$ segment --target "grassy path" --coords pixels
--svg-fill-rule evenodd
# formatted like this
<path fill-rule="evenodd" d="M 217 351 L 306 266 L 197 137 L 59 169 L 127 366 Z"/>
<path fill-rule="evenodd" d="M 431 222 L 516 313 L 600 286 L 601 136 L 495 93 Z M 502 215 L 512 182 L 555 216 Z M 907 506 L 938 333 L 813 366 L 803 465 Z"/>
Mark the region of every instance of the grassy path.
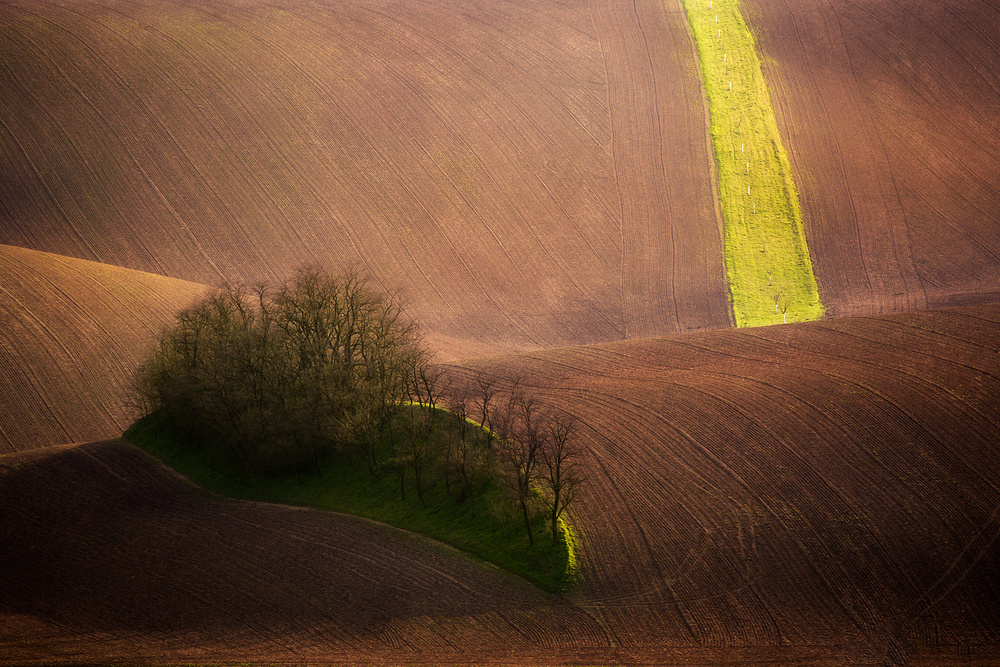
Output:
<path fill-rule="evenodd" d="M 740 13 L 737 0 L 683 0 L 696 42 L 711 112 L 711 134 L 716 157 L 721 205 L 724 217 L 726 265 L 737 326 L 753 326 L 818 319 L 823 312 L 805 238 L 800 208 L 788 158 L 783 146 L 751 34 Z"/>

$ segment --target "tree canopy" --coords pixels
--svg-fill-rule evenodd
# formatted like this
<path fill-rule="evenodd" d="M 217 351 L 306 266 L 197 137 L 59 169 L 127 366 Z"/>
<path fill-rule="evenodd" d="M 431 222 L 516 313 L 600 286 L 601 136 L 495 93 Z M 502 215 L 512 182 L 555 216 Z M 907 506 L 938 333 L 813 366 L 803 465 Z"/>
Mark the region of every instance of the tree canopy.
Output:
<path fill-rule="evenodd" d="M 407 383 L 427 366 L 427 356 L 420 342 L 417 327 L 405 314 L 401 300 L 379 290 L 357 272 L 333 273 L 309 266 L 278 287 L 232 284 L 223 286 L 179 315 L 175 325 L 162 334 L 156 349 L 139 374 L 138 391 L 147 411 L 160 410 L 193 442 L 219 447 L 239 469 L 255 474 L 296 471 L 313 466 L 319 472 L 323 460 L 334 451 L 358 456 L 374 469 L 374 443 L 383 426 L 407 396 Z"/>

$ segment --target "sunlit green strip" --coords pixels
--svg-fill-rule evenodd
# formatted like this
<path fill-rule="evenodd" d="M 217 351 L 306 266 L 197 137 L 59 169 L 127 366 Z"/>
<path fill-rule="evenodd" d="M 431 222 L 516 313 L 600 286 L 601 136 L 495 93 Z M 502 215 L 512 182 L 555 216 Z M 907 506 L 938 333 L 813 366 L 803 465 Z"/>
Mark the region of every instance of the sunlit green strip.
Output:
<path fill-rule="evenodd" d="M 711 117 L 711 134 L 717 162 L 721 206 L 725 223 L 726 266 L 737 327 L 818 319 L 823 311 L 806 243 L 800 207 L 788 157 L 783 146 L 751 34 L 740 13 L 737 0 L 683 0 L 698 48 Z"/>

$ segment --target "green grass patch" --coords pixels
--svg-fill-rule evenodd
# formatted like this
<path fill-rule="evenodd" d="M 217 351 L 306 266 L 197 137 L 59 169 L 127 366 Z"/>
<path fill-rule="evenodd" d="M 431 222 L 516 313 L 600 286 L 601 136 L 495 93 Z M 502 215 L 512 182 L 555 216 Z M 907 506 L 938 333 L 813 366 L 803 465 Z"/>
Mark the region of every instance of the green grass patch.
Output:
<path fill-rule="evenodd" d="M 529 547 L 523 521 L 516 506 L 506 499 L 499 488 L 487 486 L 473 502 L 457 502 L 439 476 L 433 476 L 425 483 L 424 498 L 428 508 L 423 509 L 418 501 L 411 470 L 405 489 L 406 499 L 401 498 L 399 477 L 391 474 L 375 479 L 362 464 L 337 461 L 324 466 L 321 474 L 263 478 L 237 474 L 208 448 L 194 448 L 173 434 L 169 422 L 155 413 L 134 423 L 124 434 L 125 438 L 206 490 L 227 497 L 333 510 L 379 521 L 434 538 L 517 575 L 550 592 L 563 593 L 576 582 L 574 536 L 570 526 L 563 524 L 563 537 L 554 545 L 542 516 L 534 522 L 535 544 Z"/>
<path fill-rule="evenodd" d="M 711 116 L 710 128 L 717 164 L 721 206 L 724 218 L 726 265 L 736 323 L 740 327 L 813 320 L 824 314 L 807 246 L 797 192 L 792 176 L 791 166 L 780 137 L 752 35 L 739 11 L 738 0 L 683 0 L 697 45 Z"/>

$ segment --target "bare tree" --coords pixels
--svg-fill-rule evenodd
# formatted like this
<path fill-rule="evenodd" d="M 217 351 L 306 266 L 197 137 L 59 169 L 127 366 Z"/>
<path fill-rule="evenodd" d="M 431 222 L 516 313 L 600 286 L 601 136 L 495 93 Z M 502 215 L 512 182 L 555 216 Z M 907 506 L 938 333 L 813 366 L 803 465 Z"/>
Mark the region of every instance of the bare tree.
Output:
<path fill-rule="evenodd" d="M 477 419 L 485 434 L 487 448 L 491 447 L 494 430 L 492 424 L 492 414 L 499 388 L 497 378 L 482 372 L 478 372 L 475 379 L 476 385 L 475 399 Z"/>
<path fill-rule="evenodd" d="M 399 299 L 380 292 L 355 271 L 334 275 L 317 267 L 304 268 L 274 291 L 262 284 L 252 289 L 240 284 L 224 286 L 180 315 L 176 325 L 163 333 L 156 351 L 142 369 L 139 388 L 148 407 L 165 412 L 190 432 L 227 450 L 239 467 L 252 471 L 291 469 L 297 472 L 306 464 L 320 471 L 323 458 L 335 451 L 360 453 L 373 474 L 379 470 L 376 444 L 380 433 L 403 401 L 407 374 L 425 361 L 415 325 L 406 317 Z"/>
<path fill-rule="evenodd" d="M 487 443 L 486 431 L 471 420 L 469 413 L 470 408 L 475 409 L 483 404 L 491 406 L 491 392 L 487 391 L 485 400 L 480 392 L 482 388 L 477 378 L 475 386 L 468 383 L 452 383 L 448 385 L 445 400 L 453 419 L 454 429 L 445 435 L 444 454 L 445 477 L 446 483 L 451 479 L 457 480 L 459 487 L 459 502 L 469 501 L 473 516 L 476 511 L 476 496 L 481 486 L 488 480 L 492 453 Z M 488 388 L 495 386 L 493 382 L 485 382 Z"/>
<path fill-rule="evenodd" d="M 541 451 L 542 469 L 541 478 L 545 485 L 545 497 L 553 544 L 559 543 L 559 522 L 565 510 L 575 499 L 582 479 L 578 473 L 579 452 L 574 439 L 576 423 L 574 418 L 564 413 L 555 413 L 546 424 L 547 436 Z"/>
<path fill-rule="evenodd" d="M 426 508 L 424 496 L 424 472 L 433 464 L 439 453 L 439 443 L 435 441 L 433 434 L 443 375 L 439 368 L 432 366 L 426 362 L 426 355 L 419 355 L 409 359 L 405 380 L 405 391 L 409 404 L 406 409 L 405 426 L 405 456 L 414 474 L 417 494 L 422 507 Z"/>
<path fill-rule="evenodd" d="M 533 545 L 532 516 L 534 512 L 534 485 L 540 453 L 544 446 L 543 417 L 534 399 L 526 396 L 516 382 L 504 404 L 496 411 L 491 421 L 496 431 L 502 480 L 513 496 L 521 511 L 527 532 L 529 545 Z"/>

